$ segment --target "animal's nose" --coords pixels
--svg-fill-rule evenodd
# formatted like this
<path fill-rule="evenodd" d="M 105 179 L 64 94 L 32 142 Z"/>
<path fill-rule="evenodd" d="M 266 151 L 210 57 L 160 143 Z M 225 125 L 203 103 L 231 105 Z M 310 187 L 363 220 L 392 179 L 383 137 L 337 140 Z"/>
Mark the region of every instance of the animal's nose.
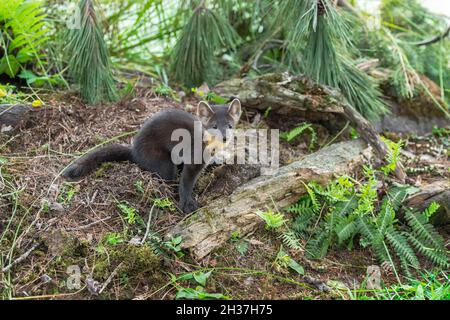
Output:
<path fill-rule="evenodd" d="M 226 142 L 227 141 L 227 137 L 228 136 L 224 135 L 222 137 L 223 142 Z"/>

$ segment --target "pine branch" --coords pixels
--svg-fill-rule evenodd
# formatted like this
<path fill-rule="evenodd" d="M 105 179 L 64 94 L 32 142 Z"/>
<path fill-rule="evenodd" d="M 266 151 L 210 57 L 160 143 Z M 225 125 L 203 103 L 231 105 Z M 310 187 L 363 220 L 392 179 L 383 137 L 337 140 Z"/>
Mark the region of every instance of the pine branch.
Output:
<path fill-rule="evenodd" d="M 106 44 L 103 38 L 102 30 L 95 11 L 93 0 L 81 0 L 79 4 L 81 15 L 81 24 L 80 29 L 72 29 L 68 34 L 68 44 L 66 49 L 66 53 L 69 58 L 69 72 L 75 82 L 78 84 L 81 96 L 90 104 L 96 104 L 105 101 L 115 101 L 117 98 L 115 82 L 112 73 L 110 60 Z"/>
<path fill-rule="evenodd" d="M 206 8 L 203 0 L 198 7 L 193 12 L 191 17 L 183 29 L 171 55 L 171 71 L 174 78 L 189 87 L 194 87 L 201 84 L 208 79 L 212 70 L 214 54 L 221 48 L 234 48 L 239 37 L 226 19 Z"/>

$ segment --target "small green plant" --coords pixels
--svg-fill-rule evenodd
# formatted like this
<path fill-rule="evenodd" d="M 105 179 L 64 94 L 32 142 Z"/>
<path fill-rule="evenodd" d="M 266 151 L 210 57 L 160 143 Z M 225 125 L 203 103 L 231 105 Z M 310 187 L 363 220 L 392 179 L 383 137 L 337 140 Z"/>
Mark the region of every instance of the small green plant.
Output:
<path fill-rule="evenodd" d="M 134 224 L 136 221 L 138 214 L 135 208 L 131 207 L 126 201 L 123 201 L 119 203 L 118 202 L 117 206 L 120 210 L 124 216 L 128 224 Z"/>
<path fill-rule="evenodd" d="M 144 194 L 145 192 L 144 184 L 142 180 L 141 180 L 134 182 L 134 185 L 136 189 L 139 193 Z"/>
<path fill-rule="evenodd" d="M 154 89 L 155 94 L 162 96 L 169 96 L 173 95 L 173 90 L 169 87 L 163 84 L 160 85 Z"/>
<path fill-rule="evenodd" d="M 48 213 L 50 210 L 50 205 L 48 201 L 46 200 L 44 200 L 41 204 L 41 209 L 43 213 Z"/>
<path fill-rule="evenodd" d="M 354 140 L 359 138 L 359 134 L 357 130 L 356 129 L 352 127 L 350 131 L 350 137 L 353 141 Z"/>
<path fill-rule="evenodd" d="M 227 300 L 231 298 L 220 293 L 210 293 L 205 291 L 206 282 L 212 273 L 212 269 L 211 271 L 205 272 L 200 271 L 188 273 L 183 274 L 178 277 L 172 274 L 170 274 L 172 285 L 177 289 L 177 293 L 175 299 L 205 300 L 212 299 L 223 299 Z M 189 281 L 197 284 L 195 288 L 185 287 L 180 284 L 181 281 Z"/>
<path fill-rule="evenodd" d="M 177 210 L 175 205 L 172 200 L 171 200 L 168 198 L 158 198 L 154 200 L 154 202 L 155 206 L 161 209 L 168 209 L 168 210 L 173 212 Z"/>
<path fill-rule="evenodd" d="M 311 150 L 313 149 L 316 143 L 317 139 L 317 135 L 311 123 L 304 123 L 287 132 L 282 132 L 279 137 L 289 142 L 293 140 L 297 137 L 301 135 L 304 131 L 309 131 L 309 132 L 311 136 L 309 147 L 310 151 Z"/>
<path fill-rule="evenodd" d="M 403 141 L 401 140 L 396 143 L 390 140 L 383 137 L 381 137 L 382 141 L 386 144 L 388 148 L 388 152 L 386 161 L 388 162 L 386 165 L 381 167 L 380 170 L 386 175 L 387 175 L 392 172 L 396 169 L 399 158 L 400 153 L 403 145 Z"/>
<path fill-rule="evenodd" d="M 226 104 L 228 101 L 228 99 L 220 96 L 215 93 L 211 91 L 207 93 L 206 97 L 207 101 L 213 102 L 215 104 Z"/>
<path fill-rule="evenodd" d="M 58 202 L 64 205 L 66 205 L 70 204 L 73 198 L 78 191 L 79 189 L 79 185 L 71 183 L 65 182 L 63 185 L 61 190 L 58 196 Z"/>
<path fill-rule="evenodd" d="M 117 233 L 108 233 L 107 235 L 106 233 L 105 240 L 106 244 L 113 246 L 124 242 L 124 240 L 121 234 Z"/>
<path fill-rule="evenodd" d="M 168 241 L 163 242 L 163 245 L 168 249 L 173 252 L 179 257 L 185 256 L 184 255 L 181 245 L 182 241 L 182 236 L 176 236 L 178 237 L 173 237 Z"/>
<path fill-rule="evenodd" d="M 432 130 L 433 135 L 437 137 L 442 138 L 449 137 L 450 135 L 450 127 L 443 128 L 436 126 L 434 126 Z"/>
<path fill-rule="evenodd" d="M 447 273 L 444 272 L 434 273 L 426 271 L 415 279 L 408 279 L 408 282 L 403 284 L 398 284 L 383 288 L 379 290 L 369 291 L 369 294 L 364 294 L 358 295 L 350 292 L 351 299 L 366 300 L 450 300 L 450 282 Z"/>
<path fill-rule="evenodd" d="M 272 111 L 272 107 L 268 107 L 264 112 L 263 116 L 266 120 L 269 116 L 271 111 Z"/>
<path fill-rule="evenodd" d="M 259 210 L 255 213 L 262 219 L 263 219 L 266 224 L 266 226 L 265 226 L 267 230 L 271 230 L 276 229 L 280 227 L 287 221 L 282 213 L 275 213 L 270 209 L 266 211 L 263 211 Z"/>
<path fill-rule="evenodd" d="M 245 239 L 241 239 L 240 236 L 239 231 L 234 231 L 231 236 L 230 241 L 230 242 L 234 244 L 236 249 L 241 255 L 245 255 L 248 250 L 248 243 Z"/>
<path fill-rule="evenodd" d="M 280 248 L 278 252 L 275 260 L 274 263 L 275 268 L 279 271 L 283 271 L 283 269 L 289 268 L 301 275 L 304 275 L 304 268 L 299 264 L 284 251 L 283 246 L 280 246 Z"/>

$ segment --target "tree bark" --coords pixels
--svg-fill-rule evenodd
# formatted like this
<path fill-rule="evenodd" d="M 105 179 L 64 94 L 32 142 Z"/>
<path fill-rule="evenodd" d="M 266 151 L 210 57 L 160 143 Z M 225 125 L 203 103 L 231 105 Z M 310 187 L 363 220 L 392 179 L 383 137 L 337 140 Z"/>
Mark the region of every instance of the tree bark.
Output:
<path fill-rule="evenodd" d="M 426 209 L 432 202 L 437 202 L 440 206 L 439 210 L 430 218 L 431 222 L 435 225 L 445 225 L 450 223 L 450 182 L 447 180 L 443 181 L 437 181 L 421 188 L 421 190 L 414 194 L 408 197 L 403 203 L 403 207 L 411 208 L 418 211 L 422 211 Z"/>
<path fill-rule="evenodd" d="M 387 146 L 380 138 L 372 124 L 362 117 L 342 96 L 338 90 L 325 86 L 320 85 L 314 82 L 306 76 L 292 76 L 286 73 L 281 74 L 268 74 L 253 78 L 233 79 L 219 83 L 212 91 L 224 97 L 231 98 L 239 98 L 243 106 L 264 111 L 270 107 L 272 112 L 283 114 L 295 114 L 296 112 L 303 111 L 325 113 L 335 113 L 344 115 L 353 125 L 364 139 L 374 147 L 377 156 L 382 162 L 386 157 L 388 150 Z M 404 182 L 406 177 L 403 167 L 399 162 L 394 173 L 399 180 Z"/>
<path fill-rule="evenodd" d="M 371 150 L 363 140 L 355 140 L 346 142 L 338 143 L 322 149 L 315 153 L 306 156 L 302 159 L 280 168 L 272 176 L 260 176 L 237 188 L 231 195 L 211 201 L 207 206 L 202 208 L 176 225 L 166 236 L 167 240 L 175 236 L 181 235 L 183 240 L 181 244 L 182 248 L 190 250 L 194 258 L 201 259 L 214 249 L 219 247 L 231 237 L 232 233 L 237 231 L 242 236 L 256 229 L 262 220 L 255 214 L 258 209 L 264 210 L 275 205 L 280 208 L 290 205 L 298 201 L 300 195 L 306 193 L 305 184 L 311 181 L 315 181 L 322 185 L 326 185 L 334 176 L 351 173 L 371 156 Z"/>
<path fill-rule="evenodd" d="M 9 131 L 13 129 L 18 126 L 20 122 L 24 120 L 32 108 L 30 106 L 26 105 L 19 104 L 15 105 L 11 104 L 0 104 L 0 128 L 2 131 Z"/>

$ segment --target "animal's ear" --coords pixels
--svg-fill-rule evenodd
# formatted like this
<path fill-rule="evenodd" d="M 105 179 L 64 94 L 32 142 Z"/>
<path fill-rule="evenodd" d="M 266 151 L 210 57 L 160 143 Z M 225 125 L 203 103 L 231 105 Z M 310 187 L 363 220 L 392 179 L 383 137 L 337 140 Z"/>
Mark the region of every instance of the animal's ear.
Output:
<path fill-rule="evenodd" d="M 238 122 L 242 112 L 241 106 L 241 102 L 237 99 L 234 99 L 230 104 L 228 108 L 228 113 L 233 119 L 236 123 Z"/>
<path fill-rule="evenodd" d="M 214 112 L 211 107 L 208 103 L 204 101 L 200 101 L 197 107 L 197 115 L 203 123 L 207 123 L 209 120 L 214 114 Z"/>

